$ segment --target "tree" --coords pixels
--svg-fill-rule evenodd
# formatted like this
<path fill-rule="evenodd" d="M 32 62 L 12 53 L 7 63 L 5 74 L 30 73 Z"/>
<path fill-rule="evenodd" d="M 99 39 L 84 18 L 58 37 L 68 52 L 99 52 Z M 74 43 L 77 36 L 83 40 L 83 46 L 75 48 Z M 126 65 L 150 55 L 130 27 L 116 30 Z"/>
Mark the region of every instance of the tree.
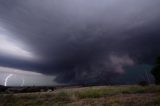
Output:
<path fill-rule="evenodd" d="M 159 56 L 156 60 L 156 63 L 151 72 L 155 79 L 155 83 L 159 85 L 160 85 L 160 58 Z"/>

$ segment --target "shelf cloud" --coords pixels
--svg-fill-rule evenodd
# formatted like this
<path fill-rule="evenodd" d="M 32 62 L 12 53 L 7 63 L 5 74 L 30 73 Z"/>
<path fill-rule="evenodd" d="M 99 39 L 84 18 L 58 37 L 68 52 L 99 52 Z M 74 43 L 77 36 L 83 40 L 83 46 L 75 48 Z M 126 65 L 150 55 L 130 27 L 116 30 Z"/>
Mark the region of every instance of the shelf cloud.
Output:
<path fill-rule="evenodd" d="M 153 64 L 154 60 L 160 53 L 159 44 L 160 46 L 160 29 L 159 31 L 160 23 L 159 19 L 160 17 L 160 1 L 156 0 L 83 0 L 47 0 L 43 1 L 37 0 L 1 0 L 0 3 L 0 66 L 14 68 L 22 70 L 27 70 L 47 75 L 52 75 L 57 76 L 55 80 L 59 83 L 100 83 L 104 84 L 108 83 L 117 76 L 127 71 L 125 67 L 131 67 L 137 64 Z"/>

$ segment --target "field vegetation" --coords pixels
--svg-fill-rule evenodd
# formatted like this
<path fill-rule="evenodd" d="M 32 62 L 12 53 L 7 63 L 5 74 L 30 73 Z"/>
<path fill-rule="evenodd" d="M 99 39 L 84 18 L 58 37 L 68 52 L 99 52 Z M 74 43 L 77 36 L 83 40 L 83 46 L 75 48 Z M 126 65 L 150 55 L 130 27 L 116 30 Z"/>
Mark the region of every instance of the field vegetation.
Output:
<path fill-rule="evenodd" d="M 48 92 L 30 93 L 10 94 L 0 94 L 0 106 L 160 106 L 160 86 L 154 86 L 156 85 L 150 86 L 143 86 L 133 85 L 131 86 L 100 86 L 76 88 L 68 88 L 58 89 L 52 92 Z"/>

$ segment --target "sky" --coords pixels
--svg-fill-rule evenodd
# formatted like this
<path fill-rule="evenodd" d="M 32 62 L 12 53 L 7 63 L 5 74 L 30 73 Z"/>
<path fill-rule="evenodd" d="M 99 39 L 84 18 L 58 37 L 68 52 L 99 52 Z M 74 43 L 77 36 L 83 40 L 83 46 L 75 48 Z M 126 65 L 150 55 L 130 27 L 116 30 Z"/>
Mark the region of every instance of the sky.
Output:
<path fill-rule="evenodd" d="M 152 67 L 155 59 L 160 53 L 160 29 L 159 31 L 160 25 L 160 0 L 42 0 L 0 0 L 0 75 L 1 85 L 5 85 L 5 80 L 9 77 L 7 81 L 8 85 L 45 85 L 68 84 L 111 84 L 116 78 L 125 74 L 130 70 L 134 71 L 138 74 L 141 70 L 147 68 L 141 68 L 142 66 Z M 140 68 L 134 68 L 139 66 Z"/>

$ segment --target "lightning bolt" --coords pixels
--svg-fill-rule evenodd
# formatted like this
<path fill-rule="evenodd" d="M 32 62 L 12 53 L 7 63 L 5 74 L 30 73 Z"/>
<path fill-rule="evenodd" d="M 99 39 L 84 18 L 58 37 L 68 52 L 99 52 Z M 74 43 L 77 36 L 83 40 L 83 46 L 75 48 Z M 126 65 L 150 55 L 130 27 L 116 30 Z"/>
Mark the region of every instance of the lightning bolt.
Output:
<path fill-rule="evenodd" d="M 5 79 L 4 86 L 8 86 L 7 85 L 9 78 L 10 78 L 14 75 L 13 74 L 9 74 Z"/>

